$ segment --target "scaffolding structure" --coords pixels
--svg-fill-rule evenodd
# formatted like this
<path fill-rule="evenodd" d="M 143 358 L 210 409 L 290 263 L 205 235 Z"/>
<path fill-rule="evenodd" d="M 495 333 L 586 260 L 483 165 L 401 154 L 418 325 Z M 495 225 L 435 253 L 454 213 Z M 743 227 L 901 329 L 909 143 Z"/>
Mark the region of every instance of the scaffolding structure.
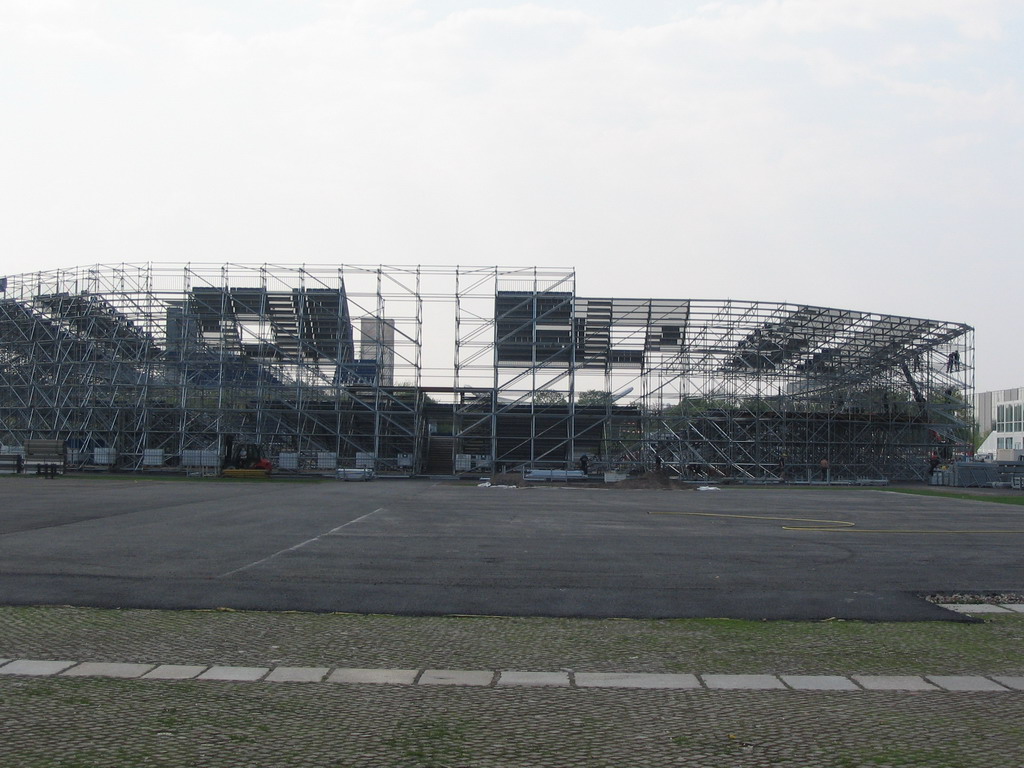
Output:
<path fill-rule="evenodd" d="M 964 324 L 794 304 L 727 300 L 590 298 L 577 296 L 572 269 L 485 267 L 120 264 L 0 277 L 0 445 L 10 452 L 30 439 L 64 439 L 71 467 L 186 467 L 216 464 L 227 440 L 259 445 L 284 468 L 331 470 L 338 466 L 372 467 L 379 472 L 439 474 L 576 466 L 585 453 L 593 468 L 635 471 L 657 467 L 687 479 L 803 480 L 817 477 L 824 459 L 830 478 L 921 479 L 933 451 L 946 459 L 968 451 L 972 435 L 973 329 Z"/>

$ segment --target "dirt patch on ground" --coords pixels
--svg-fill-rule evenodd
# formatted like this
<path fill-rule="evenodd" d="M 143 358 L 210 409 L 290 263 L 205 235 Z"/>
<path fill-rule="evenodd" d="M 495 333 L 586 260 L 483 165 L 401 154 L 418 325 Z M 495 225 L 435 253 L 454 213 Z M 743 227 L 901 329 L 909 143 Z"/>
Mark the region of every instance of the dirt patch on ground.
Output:
<path fill-rule="evenodd" d="M 521 487 L 525 487 L 526 484 L 521 473 L 510 473 L 506 472 L 493 475 L 489 479 L 490 485 L 500 485 Z"/>
<path fill-rule="evenodd" d="M 489 479 L 490 485 L 495 486 L 536 487 L 541 486 L 579 487 L 584 486 L 591 488 L 654 490 L 693 490 L 694 486 L 674 479 L 674 475 L 665 471 L 650 471 L 640 475 L 631 477 L 615 483 L 594 483 L 595 478 L 600 481 L 600 476 L 592 475 L 587 483 L 549 482 L 526 482 L 522 474 L 509 472 L 492 475 Z"/>
<path fill-rule="evenodd" d="M 1002 593 L 947 593 L 927 595 L 926 599 L 930 602 L 938 604 L 1024 604 L 1024 593 L 1018 592 L 1004 592 Z"/>
<path fill-rule="evenodd" d="M 684 484 L 672 479 L 672 476 L 665 472 L 650 471 L 635 477 L 631 477 L 616 483 L 611 486 L 617 489 L 649 489 L 656 490 L 660 489 L 675 490 L 687 488 Z"/>

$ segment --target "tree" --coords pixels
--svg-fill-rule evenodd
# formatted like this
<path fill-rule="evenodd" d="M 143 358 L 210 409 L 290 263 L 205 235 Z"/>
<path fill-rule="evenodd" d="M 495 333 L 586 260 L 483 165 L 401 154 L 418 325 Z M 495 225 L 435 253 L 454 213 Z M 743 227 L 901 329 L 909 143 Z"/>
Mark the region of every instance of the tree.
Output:
<path fill-rule="evenodd" d="M 603 406 L 611 403 L 611 393 L 603 390 L 589 390 L 578 393 L 576 400 L 578 406 Z"/>
<path fill-rule="evenodd" d="M 567 401 L 565 396 L 560 392 L 548 390 L 534 392 L 534 401 L 535 405 L 564 405 Z"/>

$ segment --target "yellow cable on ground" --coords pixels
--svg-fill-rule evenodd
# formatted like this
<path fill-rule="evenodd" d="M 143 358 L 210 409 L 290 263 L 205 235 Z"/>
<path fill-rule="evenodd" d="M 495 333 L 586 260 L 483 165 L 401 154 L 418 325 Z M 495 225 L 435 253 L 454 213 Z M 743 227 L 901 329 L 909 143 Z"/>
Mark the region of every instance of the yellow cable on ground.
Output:
<path fill-rule="evenodd" d="M 853 522 L 835 520 L 815 519 L 788 517 L 782 517 L 759 515 L 746 515 L 715 513 L 685 512 L 673 512 L 653 512 L 649 514 L 662 514 L 727 518 L 744 519 L 753 519 L 787 521 L 826 523 L 841 526 L 855 526 Z"/>
<path fill-rule="evenodd" d="M 870 529 L 858 528 L 856 523 L 848 521 L 769 516 L 763 515 L 745 515 L 718 513 L 680 512 L 653 512 L 649 514 L 658 514 L 743 519 L 785 521 L 832 524 L 828 526 L 781 526 L 783 530 L 806 531 L 876 533 L 950 534 L 1024 534 L 1024 529 L 1016 530 L 959 530 L 937 529 L 930 530 L 920 529 Z"/>

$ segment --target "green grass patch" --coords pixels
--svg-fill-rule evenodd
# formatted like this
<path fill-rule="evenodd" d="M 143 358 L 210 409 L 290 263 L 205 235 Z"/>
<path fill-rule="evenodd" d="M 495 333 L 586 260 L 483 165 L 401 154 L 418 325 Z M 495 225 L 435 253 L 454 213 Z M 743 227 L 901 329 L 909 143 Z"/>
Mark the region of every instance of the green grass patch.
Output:
<path fill-rule="evenodd" d="M 346 648 L 346 665 L 373 668 L 527 669 L 546 670 L 569 666 L 580 671 L 832 674 L 1024 674 L 1024 613 L 987 614 L 984 621 L 880 622 L 846 621 L 757 621 L 726 619 L 605 620 L 513 617 L 422 617 L 288 612 L 119 610 L 63 607 L 0 607 L 0 655 L 6 658 L 70 658 L 113 659 L 111 649 L 123 649 L 132 656 L 116 660 L 180 663 L 219 663 L 228 658 L 254 665 L 326 666 L 335 663 L 338 647 Z"/>
<path fill-rule="evenodd" d="M 926 489 L 889 488 L 893 492 L 914 495 L 974 501 L 979 501 L 1024 506 L 1024 494 L 1010 495 L 992 495 L 966 492 L 944 491 Z"/>
<path fill-rule="evenodd" d="M 953 491 L 940 490 L 929 488 L 912 488 L 895 486 L 863 485 L 845 485 L 841 484 L 825 485 L 781 484 L 742 484 L 718 483 L 720 487 L 727 488 L 731 491 L 787 491 L 820 492 L 848 492 L 852 491 L 869 492 L 888 492 L 962 500 L 979 501 L 1017 505 L 1024 505 L 1024 493 L 1006 494 L 997 495 L 989 493 L 969 490 Z"/>

